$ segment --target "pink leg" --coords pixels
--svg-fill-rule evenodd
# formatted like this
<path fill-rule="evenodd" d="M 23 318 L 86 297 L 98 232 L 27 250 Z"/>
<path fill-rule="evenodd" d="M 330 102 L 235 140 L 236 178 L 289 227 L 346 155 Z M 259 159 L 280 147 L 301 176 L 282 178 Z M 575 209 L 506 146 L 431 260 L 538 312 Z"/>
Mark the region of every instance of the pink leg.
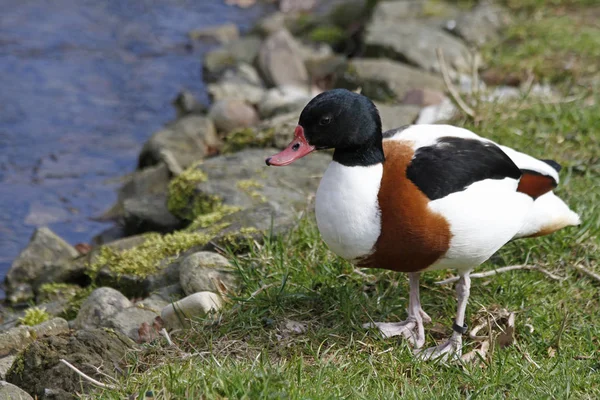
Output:
<path fill-rule="evenodd" d="M 385 338 L 401 335 L 405 337 L 416 349 L 420 348 L 424 345 L 425 339 L 423 322 L 431 323 L 431 318 L 422 310 L 420 301 L 419 288 L 419 273 L 409 273 L 409 283 L 410 287 L 408 313 L 408 317 L 405 321 L 394 323 L 388 323 L 380 322 L 363 324 L 363 328 L 377 327 Z"/>

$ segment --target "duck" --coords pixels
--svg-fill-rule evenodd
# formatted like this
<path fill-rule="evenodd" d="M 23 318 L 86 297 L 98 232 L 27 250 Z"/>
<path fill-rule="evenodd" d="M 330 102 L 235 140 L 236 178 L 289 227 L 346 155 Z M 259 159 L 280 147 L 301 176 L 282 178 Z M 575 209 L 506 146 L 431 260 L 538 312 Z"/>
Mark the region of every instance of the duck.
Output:
<path fill-rule="evenodd" d="M 407 339 L 421 358 L 428 359 L 461 355 L 462 338 L 468 331 L 465 314 L 471 286 L 470 273 L 507 243 L 520 238 L 544 236 L 563 228 L 580 224 L 580 217 L 553 192 L 559 181 L 560 164 L 552 160 L 538 159 L 480 136 L 470 130 L 449 125 L 409 125 L 383 132 L 381 119 L 374 103 L 367 96 L 344 89 L 332 89 L 317 95 L 302 110 L 291 142 L 284 150 L 264 160 L 268 166 L 286 166 L 315 151 L 333 149 L 332 159 L 320 181 L 315 200 L 316 221 L 322 239 L 331 251 L 360 267 L 379 268 L 408 274 L 409 294 L 406 320 L 398 322 L 374 322 L 363 324 L 364 328 L 378 328 L 384 337 L 402 336 Z M 424 324 L 432 321 L 420 303 L 419 282 L 422 272 L 453 268 L 460 277 L 456 283 L 457 310 L 450 337 L 440 345 L 426 349 Z"/>

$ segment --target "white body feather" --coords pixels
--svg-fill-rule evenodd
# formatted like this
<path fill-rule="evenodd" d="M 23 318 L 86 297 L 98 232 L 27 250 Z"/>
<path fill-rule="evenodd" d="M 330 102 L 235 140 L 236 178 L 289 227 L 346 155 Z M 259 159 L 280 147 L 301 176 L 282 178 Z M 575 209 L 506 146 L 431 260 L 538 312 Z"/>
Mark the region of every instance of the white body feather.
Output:
<path fill-rule="evenodd" d="M 321 181 L 316 195 L 315 208 L 317 224 L 322 237 L 325 242 L 333 252 L 342 257 L 351 260 L 369 254 L 372 250 L 381 232 L 381 225 L 380 212 L 377 199 L 383 172 L 383 164 L 378 164 L 367 167 L 356 166 L 348 167 L 332 161 L 327 169 Z"/>

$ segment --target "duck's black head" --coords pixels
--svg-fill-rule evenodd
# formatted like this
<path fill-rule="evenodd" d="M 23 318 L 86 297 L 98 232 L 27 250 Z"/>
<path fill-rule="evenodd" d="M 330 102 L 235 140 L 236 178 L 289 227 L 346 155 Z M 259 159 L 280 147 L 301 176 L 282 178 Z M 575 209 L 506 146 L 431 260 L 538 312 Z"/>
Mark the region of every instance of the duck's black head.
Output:
<path fill-rule="evenodd" d="M 343 89 L 335 89 L 320 94 L 311 100 L 302 111 L 294 135 L 294 139 L 285 150 L 271 157 L 266 160 L 267 165 L 282 166 L 290 164 L 315 150 L 335 148 L 333 160 L 348 166 L 366 166 L 384 162 L 382 143 L 381 121 L 375 105 L 365 96 Z"/>

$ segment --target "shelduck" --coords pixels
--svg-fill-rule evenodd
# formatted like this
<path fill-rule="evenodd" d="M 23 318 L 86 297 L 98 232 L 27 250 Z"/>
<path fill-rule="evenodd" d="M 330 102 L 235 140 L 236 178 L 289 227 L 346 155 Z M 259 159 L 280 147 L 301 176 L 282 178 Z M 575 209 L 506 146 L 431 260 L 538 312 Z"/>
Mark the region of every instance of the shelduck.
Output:
<path fill-rule="evenodd" d="M 301 113 L 292 141 L 287 148 L 266 160 L 268 166 L 286 166 L 316 150 L 334 149 L 333 158 L 322 178 L 316 196 L 315 210 L 318 228 L 324 241 L 334 253 L 360 266 L 380 268 L 408 273 L 410 289 L 407 320 L 400 322 L 379 322 L 374 324 L 385 337 L 401 335 L 408 339 L 422 358 L 435 358 L 461 354 L 462 335 L 466 333 L 465 312 L 470 290 L 470 272 L 489 258 L 505 244 L 516 238 L 546 235 L 567 226 L 579 224 L 579 216 L 551 191 L 558 185 L 560 165 L 550 160 L 540 160 L 483 138 L 468 130 L 448 125 L 413 125 L 382 132 L 380 118 L 376 107 L 367 97 L 342 89 L 335 89 L 320 94 L 311 100 Z M 432 321 L 421 307 L 419 293 L 419 277 L 422 272 L 448 268 L 456 269 L 460 277 L 456 285 L 458 304 L 452 335 L 444 344 L 421 351 L 425 342 L 424 323 Z"/>

